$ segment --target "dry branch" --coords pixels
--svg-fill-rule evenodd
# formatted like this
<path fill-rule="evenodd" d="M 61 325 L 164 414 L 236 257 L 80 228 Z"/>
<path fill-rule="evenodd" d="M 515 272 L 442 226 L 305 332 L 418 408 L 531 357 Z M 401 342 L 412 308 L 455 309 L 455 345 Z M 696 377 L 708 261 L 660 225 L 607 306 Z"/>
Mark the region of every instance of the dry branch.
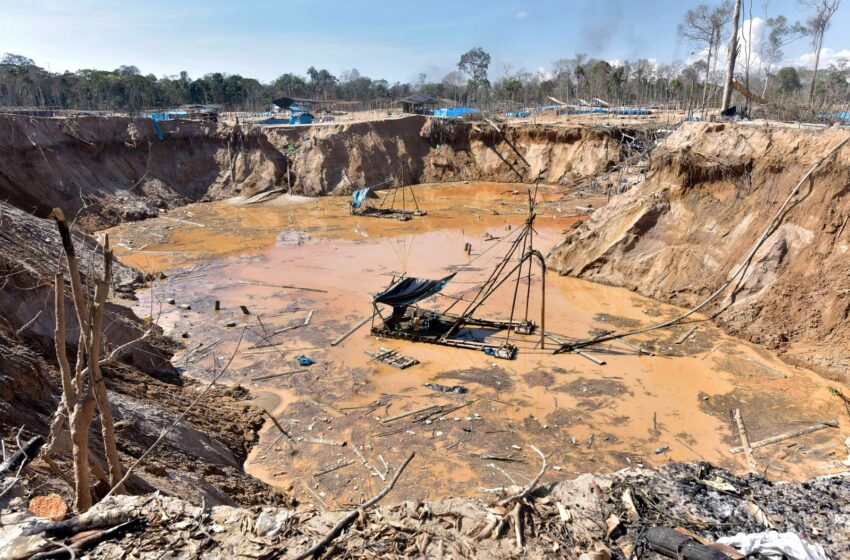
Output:
<path fill-rule="evenodd" d="M 303 560 L 309 557 L 315 557 L 337 537 L 347 527 L 356 519 L 360 516 L 369 508 L 377 503 L 382 499 L 393 489 L 402 473 L 406 467 L 416 454 L 412 452 L 407 458 L 399 467 L 388 485 L 378 494 L 355 509 L 350 512 L 342 519 L 321 539 L 312 547 L 308 550 L 292 559 L 293 560 Z"/>

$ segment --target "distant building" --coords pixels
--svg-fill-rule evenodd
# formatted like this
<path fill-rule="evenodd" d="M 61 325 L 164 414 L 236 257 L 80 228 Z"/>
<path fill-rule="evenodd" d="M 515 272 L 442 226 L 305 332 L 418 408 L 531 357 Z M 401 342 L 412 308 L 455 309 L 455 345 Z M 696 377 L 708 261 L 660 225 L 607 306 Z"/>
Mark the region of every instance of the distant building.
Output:
<path fill-rule="evenodd" d="M 401 104 L 403 113 L 416 114 L 430 114 L 433 110 L 439 106 L 439 100 L 429 96 L 421 94 L 415 94 L 398 101 L 399 104 Z"/>

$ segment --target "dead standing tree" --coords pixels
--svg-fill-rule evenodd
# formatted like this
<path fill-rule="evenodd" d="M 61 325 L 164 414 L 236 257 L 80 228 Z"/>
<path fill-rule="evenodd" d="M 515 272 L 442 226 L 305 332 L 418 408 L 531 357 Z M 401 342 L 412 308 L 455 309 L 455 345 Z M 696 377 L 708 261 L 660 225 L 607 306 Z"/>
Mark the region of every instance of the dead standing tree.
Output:
<path fill-rule="evenodd" d="M 683 22 L 678 29 L 679 35 L 688 40 L 699 48 L 704 48 L 707 56 L 705 81 L 703 87 L 703 93 L 702 110 L 704 115 L 707 108 L 709 83 L 711 79 L 712 65 L 713 59 L 715 66 L 720 44 L 722 43 L 724 30 L 732 15 L 732 3 L 726 0 L 713 8 L 705 4 L 701 4 L 687 12 Z"/>
<path fill-rule="evenodd" d="M 89 473 L 93 471 L 97 478 L 106 479 L 111 489 L 122 480 L 122 470 L 118 453 L 112 413 L 101 368 L 116 359 L 128 345 L 122 345 L 105 358 L 101 357 L 103 322 L 111 278 L 112 253 L 106 237 L 103 247 L 103 275 L 95 281 L 94 297 L 90 298 L 83 285 L 69 225 L 60 209 L 54 209 L 52 216 L 57 224 L 68 269 L 70 288 L 79 327 L 79 339 L 73 376 L 66 346 L 65 307 L 65 280 L 61 271 L 55 275 L 55 348 L 62 381 L 62 405 L 67 412 L 74 468 L 74 481 L 76 496 L 75 506 L 78 511 L 85 511 L 91 507 L 92 501 Z M 89 431 L 96 408 L 99 414 L 108 473 L 102 473 L 97 463 L 92 461 L 89 451 Z M 149 330 L 142 338 L 149 336 Z"/>

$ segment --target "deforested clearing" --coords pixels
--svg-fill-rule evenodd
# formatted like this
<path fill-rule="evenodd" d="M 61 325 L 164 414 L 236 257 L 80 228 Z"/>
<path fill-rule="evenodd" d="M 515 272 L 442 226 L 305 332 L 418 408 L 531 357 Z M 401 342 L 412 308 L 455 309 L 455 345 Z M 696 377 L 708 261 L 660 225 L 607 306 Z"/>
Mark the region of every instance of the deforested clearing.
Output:
<path fill-rule="evenodd" d="M 496 74 L 484 47 L 471 48 L 445 77 L 392 84 L 348 69 L 338 78 L 325 68 L 255 80 L 231 73 L 142 75 L 138 69 L 52 71 L 21 55 L 5 54 L 0 66 L 0 558 L 574 558 L 586 560 L 769 558 L 830 559 L 850 556 L 850 379 L 850 130 L 847 126 L 847 71 L 824 44 L 840 1 L 806 2 L 807 21 L 759 17 L 739 1 L 675 8 L 679 35 L 697 58 L 681 65 L 580 54 L 533 73 L 513 70 L 507 56 Z M 454 27 L 402 6 L 388 16 L 411 33 Z M 757 58 L 750 51 L 755 17 L 769 34 Z M 531 11 L 503 6 L 517 30 L 536 17 Z M 801 63 L 781 63 L 802 36 L 817 50 L 795 53 Z M 138 10 L 148 32 L 159 35 L 146 7 Z M 291 22 L 315 18 L 292 4 Z M 341 17 L 329 7 L 325 24 Z"/>

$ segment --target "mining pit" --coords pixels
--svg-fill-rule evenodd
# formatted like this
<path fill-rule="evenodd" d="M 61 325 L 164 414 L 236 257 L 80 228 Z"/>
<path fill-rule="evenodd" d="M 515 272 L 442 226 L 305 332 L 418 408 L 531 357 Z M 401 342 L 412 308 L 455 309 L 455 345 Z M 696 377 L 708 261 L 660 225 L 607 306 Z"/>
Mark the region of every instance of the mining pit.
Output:
<path fill-rule="evenodd" d="M 668 330 L 594 347 L 588 352 L 607 363 L 601 366 L 577 354 L 551 354 L 557 344 L 548 338 L 541 349 L 537 336 L 514 335 L 520 350 L 515 361 L 497 360 L 481 352 L 370 336 L 368 324 L 335 347 L 329 343 L 371 313 L 371 299 L 397 276 L 436 278 L 459 272 L 443 292 L 419 305 L 442 310 L 458 298 L 469 298 L 497 264 L 507 244 L 501 242 L 526 221 L 530 184 L 464 183 L 417 185 L 414 194 L 427 216 L 403 222 L 350 215 L 347 198 L 280 197 L 269 203 L 246 204 L 240 199 L 187 206 L 158 219 L 126 223 L 109 231 L 122 261 L 154 275 L 165 272 L 132 308 L 139 316 L 151 316 L 185 347 L 173 360 L 190 377 L 208 379 L 214 361 L 236 354 L 224 382 L 246 387 L 287 432 L 286 436 L 269 420 L 245 466 L 247 472 L 315 507 L 356 503 L 373 494 L 380 481 L 360 463 L 360 453 L 372 466 L 396 465 L 412 450 L 421 458 L 395 490 L 399 499 L 415 499 L 426 489 L 429 499 L 468 495 L 512 481 L 530 479 L 537 466 L 531 445 L 547 450 L 555 467 L 551 480 L 567 480 L 585 472 L 613 471 L 631 466 L 656 466 L 672 461 L 704 461 L 738 471 L 743 463 L 728 453 L 738 437 L 727 411 L 746 406 L 748 429 L 755 439 L 835 416 L 827 381 L 813 372 L 785 364 L 771 352 L 727 335 L 700 315 Z M 545 328 L 556 340 L 581 339 L 603 329 L 643 326 L 678 315 L 682 310 L 622 289 L 548 273 Z M 605 205 L 607 197 L 589 192 L 569 193 L 554 185 L 540 188 L 535 244 L 546 254 L 589 208 Z M 763 457 L 764 474 L 770 478 L 804 480 L 824 473 L 820 466 L 843 443 L 839 433 L 831 430 L 812 435 L 807 448 L 776 446 Z M 481 316 L 504 317 L 510 312 L 513 287 L 507 283 L 482 307 Z M 417 359 L 419 364 L 400 371 L 363 353 L 384 347 Z M 539 272 L 533 274 L 528 316 L 540 323 Z M 464 386 L 468 394 L 444 394 L 423 386 L 429 383 Z M 444 409 L 392 420 L 397 415 L 437 405 Z M 505 333 L 469 333 L 497 345 Z M 303 368 L 296 357 L 307 355 L 317 363 Z M 682 343 L 676 341 L 695 326 L 697 330 Z M 345 466 L 324 474 L 315 474 L 341 464 Z M 655 354 L 641 355 L 635 345 Z"/>
<path fill-rule="evenodd" d="M 0 539 L 31 521 L 30 497 L 51 493 L 49 503 L 73 503 L 72 456 L 55 430 L 65 424 L 56 342 L 57 315 L 54 288 L 55 274 L 67 258 L 53 207 L 71 217 L 83 285 L 91 288 L 107 268 L 99 257 L 107 234 L 116 255 L 105 314 L 105 350 L 129 348 L 103 368 L 123 466 L 133 465 L 122 495 L 111 495 L 90 510 L 142 525 L 89 550 L 91 558 L 158 557 L 164 549 L 199 557 L 218 546 L 222 557 L 255 558 L 303 552 L 344 515 L 388 487 L 393 491 L 381 506 L 365 513 L 329 551 L 356 557 L 382 554 L 493 558 L 602 554 L 627 559 L 648 526 L 679 527 L 706 543 L 731 534 L 779 527 L 821 544 L 836 558 L 850 553 L 843 505 L 848 499 L 850 308 L 850 151 L 845 128 L 803 128 L 768 122 L 585 121 L 502 124 L 416 117 L 277 127 L 115 117 L 37 118 L 3 115 L 0 119 L 0 419 L 5 449 L 19 448 L 21 439 L 42 436 L 53 451 L 34 460 L 0 497 Z M 475 299 L 523 234 L 547 265 L 521 268 L 475 310 L 477 319 L 534 321 L 531 334 L 465 324 L 452 338 L 475 350 L 372 334 L 373 323 L 390 334 L 407 316 L 373 316 L 375 298 L 403 279 L 451 279 L 415 304 L 423 310 L 460 311 Z M 358 190 L 374 208 L 389 191 L 403 197 L 404 220 L 358 214 Z M 67 312 L 64 342 L 76 357 L 80 319 Z M 35 535 L 16 541 L 29 555 L 55 546 Z M 91 427 L 93 465 L 105 462 L 97 421 Z M 524 518 L 507 540 L 507 503 Z M 389 355 L 416 362 L 403 370 L 384 362 Z M 111 486 L 102 476 L 92 494 L 98 502 Z M 496 357 L 510 337 L 515 359 Z"/>

